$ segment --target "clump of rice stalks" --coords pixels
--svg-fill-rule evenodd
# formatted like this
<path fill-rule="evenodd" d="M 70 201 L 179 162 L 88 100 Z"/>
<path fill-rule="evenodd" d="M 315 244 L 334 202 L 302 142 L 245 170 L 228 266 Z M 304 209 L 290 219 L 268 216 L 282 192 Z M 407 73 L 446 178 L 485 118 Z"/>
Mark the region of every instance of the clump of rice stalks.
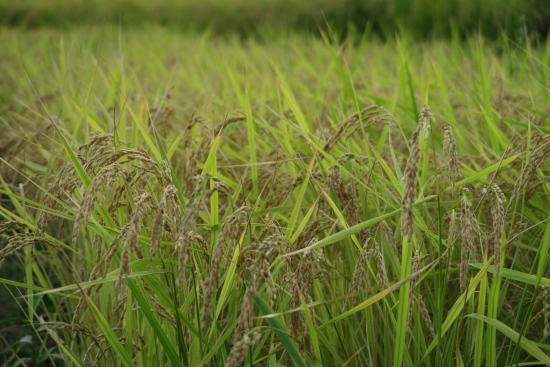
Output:
<path fill-rule="evenodd" d="M 424 135 L 424 140 L 426 140 L 431 129 L 431 123 L 435 123 L 436 120 L 431 111 L 430 106 L 426 105 L 424 105 L 424 106 L 420 112 L 418 117 L 419 123 L 418 129 L 419 129 L 426 132 L 425 137 Z"/>
<path fill-rule="evenodd" d="M 151 299 L 156 306 L 157 308 L 153 310 L 152 311 L 152 312 L 169 321 L 171 325 L 175 328 L 176 326 L 176 322 L 174 317 L 166 307 L 161 304 L 158 300 L 156 296 L 151 297 Z"/>
<path fill-rule="evenodd" d="M 383 255 L 380 246 L 377 242 L 373 240 L 374 244 L 373 255 L 376 261 L 378 271 L 376 275 L 377 280 L 378 284 L 377 285 L 379 290 L 382 290 L 388 287 L 387 277 L 386 270 L 384 263 Z"/>
<path fill-rule="evenodd" d="M 449 220 L 449 227 L 447 239 L 448 247 L 447 267 L 446 270 L 446 278 L 447 282 L 449 281 L 452 258 L 457 237 L 456 231 L 457 227 L 456 225 L 457 219 L 457 214 L 455 208 L 451 212 Z"/>
<path fill-rule="evenodd" d="M 534 307 L 535 308 L 542 303 L 542 308 L 536 315 L 531 318 L 529 326 L 530 327 L 534 326 L 542 317 L 544 321 L 543 338 L 549 337 L 550 333 L 550 285 L 546 284 L 541 286 L 542 292 L 537 298 L 535 302 Z"/>
<path fill-rule="evenodd" d="M 152 247 L 153 257 L 159 249 L 163 234 L 163 228 L 167 228 L 173 239 L 175 228 L 179 222 L 179 201 L 176 196 L 177 192 L 172 184 L 170 168 L 166 161 L 161 166 L 142 149 L 126 149 L 120 145 L 116 146 L 112 135 L 93 134 L 90 141 L 78 149 L 78 157 L 87 174 L 91 177 L 91 185 L 84 193 L 73 227 L 72 243 L 76 244 L 79 234 L 94 214 L 94 208 L 100 214 L 94 221 L 95 231 L 91 231 L 90 236 L 97 248 L 95 265 L 89 275 L 90 281 L 107 276 L 111 263 L 117 252 L 120 256 L 120 268 L 117 286 L 122 286 L 130 271 L 130 259 L 133 253 L 139 258 L 143 258 L 143 251 L 138 241 L 138 237 L 147 217 L 145 208 L 157 208 L 153 201 L 156 187 L 166 188 L 161 192 L 160 213 L 152 226 Z M 73 169 L 66 165 L 54 181 L 58 186 L 52 186 L 47 197 L 54 207 L 60 207 L 63 199 L 76 190 L 80 185 Z M 115 226 L 120 226 L 120 233 L 112 239 L 101 228 L 107 220 L 112 220 Z M 37 228 L 38 234 L 45 230 L 50 216 L 47 211 L 42 211 Z M 85 306 L 85 297 L 81 298 L 74 312 L 73 323 L 75 325 L 78 316 Z M 85 295 L 90 295 L 94 285 L 83 289 Z M 125 286 L 120 294 L 121 300 L 125 300 Z M 107 252 L 102 249 L 105 243 L 109 243 Z M 119 253 L 120 243 L 123 247 Z M 119 140 L 117 144 L 125 144 Z M 107 208 L 107 200 L 111 200 Z M 100 288 L 101 284 L 95 287 Z"/>
<path fill-rule="evenodd" d="M 420 148 L 419 141 L 420 131 L 429 129 L 429 122 L 435 120 L 429 106 L 425 105 L 419 115 L 419 123 L 415 131 L 412 135 L 409 144 L 410 151 L 403 176 L 405 184 L 402 200 L 402 220 L 401 235 L 403 239 L 409 236 L 409 240 L 414 233 L 413 228 L 414 218 L 412 210 L 416 193 L 416 178 L 418 170 L 417 164 L 420 158 Z"/>
<path fill-rule="evenodd" d="M 444 129 L 444 154 L 448 157 L 447 167 L 447 171 L 450 184 L 450 187 L 454 187 L 456 183 L 461 177 L 460 172 L 460 165 L 458 160 L 457 151 L 457 146 L 455 137 L 451 126 L 446 126 Z"/>
<path fill-rule="evenodd" d="M 417 279 L 416 277 L 411 280 L 410 293 L 408 308 L 408 329 L 412 328 L 413 316 L 413 308 L 415 303 L 418 304 L 422 317 L 426 324 L 432 336 L 435 336 L 435 330 L 434 330 L 430 315 L 423 298 L 420 293 L 416 293 Z M 416 273 L 420 268 L 420 263 L 423 259 L 419 256 L 419 252 L 417 249 L 412 259 L 412 268 L 411 273 Z"/>
<path fill-rule="evenodd" d="M 310 244 L 311 239 L 317 236 L 325 230 L 334 225 L 333 221 L 327 220 L 323 221 L 322 218 L 318 218 L 306 226 L 298 236 L 292 245 L 292 250 L 298 250 L 304 248 L 309 242 Z"/>
<path fill-rule="evenodd" d="M 507 209 L 509 211 L 513 210 L 517 201 L 521 201 L 522 199 L 529 200 L 533 193 L 535 188 L 538 186 L 535 177 L 535 175 L 550 154 L 550 135 L 544 135 L 533 148 L 529 161 L 525 163 L 524 167 L 520 175 L 515 184 Z"/>
<path fill-rule="evenodd" d="M 40 325 L 47 327 L 53 327 L 57 329 L 70 330 L 74 332 L 77 332 L 83 335 L 92 338 L 93 342 L 88 348 L 83 358 L 84 362 L 86 360 L 92 349 L 94 345 L 99 348 L 98 355 L 92 365 L 94 365 L 98 362 L 100 357 L 105 353 L 106 349 L 102 349 L 101 346 L 105 339 L 104 335 L 99 335 L 97 336 L 92 333 L 88 326 L 74 323 L 70 324 L 63 322 L 51 321 L 53 322 L 41 322 Z"/>
<path fill-rule="evenodd" d="M 246 119 L 246 117 L 242 111 L 236 111 L 242 114 L 239 116 L 227 116 L 224 120 L 219 126 L 214 129 L 213 134 L 215 136 L 219 135 L 223 130 L 225 127 L 229 125 L 238 122 L 247 120 Z"/>
<path fill-rule="evenodd" d="M 382 230 L 385 235 L 390 246 L 394 252 L 396 254 L 400 253 L 399 252 L 394 236 L 393 230 L 391 229 L 386 221 L 381 221 L 378 227 Z"/>
<path fill-rule="evenodd" d="M 249 331 L 238 341 L 234 344 L 232 349 L 226 360 L 226 367 L 240 367 L 246 357 L 249 348 L 254 345 L 258 342 L 262 334 L 257 328 Z"/>
<path fill-rule="evenodd" d="M 359 215 L 360 210 L 359 197 L 357 190 L 357 181 L 352 177 L 345 179 L 342 178 L 340 167 L 338 165 L 329 166 L 329 173 L 325 182 L 325 190 L 328 195 L 330 188 L 334 190 L 338 198 L 339 203 L 344 211 L 348 216 L 351 225 L 355 225 L 361 222 Z M 319 208 L 323 213 L 332 213 L 327 198 L 323 195 L 320 199 Z M 370 236 L 370 232 L 367 228 L 356 234 L 357 238 L 360 243 L 364 243 Z M 357 158 L 352 154 L 345 154 L 337 160 L 341 166 L 348 161 Z"/>
<path fill-rule="evenodd" d="M 356 297 L 360 291 L 361 287 L 367 276 L 367 269 L 370 256 L 372 254 L 372 250 L 368 247 L 371 240 L 372 239 L 368 239 L 364 244 L 359 258 L 355 267 L 350 286 L 350 290 L 348 296 L 344 305 L 344 311 L 347 304 L 348 297 L 352 297 L 352 306 L 356 306 Z"/>
<path fill-rule="evenodd" d="M 94 335 L 88 326 L 74 323 L 70 324 L 64 322 L 52 321 L 46 322 L 44 321 L 39 324 L 44 327 L 54 328 L 64 330 L 69 330 L 78 333 L 83 336 L 88 337 L 93 341 L 87 348 L 82 360 L 85 361 L 90 357 L 91 367 L 97 365 L 101 358 L 105 356 L 106 352 L 113 348 L 111 344 L 103 348 L 103 345 L 107 342 L 104 334 Z M 98 348 L 97 354 L 92 361 L 91 355 L 94 345 Z M 126 338 L 120 336 L 119 341 L 125 347 Z M 139 346 L 134 344 L 132 346 L 135 350 L 140 351 L 143 349 Z M 143 337 L 141 337 L 142 346 L 145 345 Z"/>
<path fill-rule="evenodd" d="M 165 226 L 168 225 L 172 227 L 178 224 L 177 222 L 179 217 L 179 208 L 177 194 L 177 190 L 174 185 L 170 185 L 165 188 L 157 210 L 157 214 L 153 220 L 151 232 L 151 242 L 150 259 L 152 260 L 160 249 L 160 246 L 164 231 Z M 171 209 L 172 211 L 172 221 L 167 221 L 166 218 Z M 172 233 L 175 233 L 172 228 Z"/>
<path fill-rule="evenodd" d="M 250 270 L 251 278 L 247 288 L 243 299 L 241 311 L 235 333 L 235 343 L 226 361 L 226 366 L 240 366 L 245 358 L 248 348 L 259 340 L 260 334 L 258 330 L 251 330 L 254 299 L 258 290 L 260 276 L 269 272 L 269 260 L 276 254 L 287 240 L 279 234 L 273 234 L 265 239 L 254 252 L 256 256 L 256 259 Z M 266 283 L 270 281 L 271 275 L 265 279 Z"/>
<path fill-rule="evenodd" d="M 54 210 L 59 210 L 61 207 L 62 197 L 68 192 L 72 192 L 77 185 L 78 181 L 74 168 L 70 163 L 66 163 L 50 185 L 47 190 L 49 194 L 44 198 L 43 205 Z M 36 232 L 40 234 L 46 232 L 47 226 L 53 215 L 46 211 L 40 213 L 38 221 L 37 220 Z"/>
<path fill-rule="evenodd" d="M 215 246 L 214 247 L 212 257 L 212 262 L 210 266 L 208 275 L 204 283 L 204 290 L 202 314 L 202 328 L 206 328 L 207 318 L 211 311 L 215 288 L 219 280 L 219 277 L 222 260 L 227 249 L 229 247 L 231 253 L 238 240 L 241 233 L 241 228 L 240 226 L 246 215 L 250 212 L 250 208 L 246 207 L 241 207 L 230 215 L 225 221 L 222 226 Z"/>
<path fill-rule="evenodd" d="M 201 235 L 193 231 L 189 232 L 189 241 L 197 242 L 199 245 L 201 251 L 206 260 L 208 261 L 209 257 L 209 253 L 208 252 L 209 248 L 209 244 L 208 243 Z"/>
<path fill-rule="evenodd" d="M 498 275 L 500 271 L 501 259 L 501 252 L 502 236 L 504 235 L 506 222 L 504 204 L 506 202 L 506 198 L 498 185 L 493 184 L 488 187 L 484 188 L 484 192 L 491 191 L 492 195 L 491 208 L 493 230 L 491 242 L 492 242 L 492 248 L 494 256 L 495 275 Z"/>
<path fill-rule="evenodd" d="M 61 245 L 54 240 L 34 233 L 17 233 L 7 238 L 8 244 L 0 252 L 0 269 L 7 258 L 19 250 L 29 246 L 35 246 L 39 244 L 44 244 L 53 248 L 56 250 L 61 250 Z M 22 230 L 26 228 L 26 225 L 16 221 L 8 221 L 0 224 L 0 234 L 11 231 Z"/>
<path fill-rule="evenodd" d="M 413 305 L 415 300 L 414 295 L 416 288 L 416 283 L 417 279 L 415 278 L 411 280 L 409 292 L 409 298 L 407 322 L 407 328 L 410 329 L 412 324 L 412 317 L 411 317 L 413 310 Z M 415 273 L 419 270 L 420 258 L 418 250 L 416 250 L 413 256 L 411 261 L 412 265 L 411 269 L 411 273 Z"/>
<path fill-rule="evenodd" d="M 0 235 L 11 231 L 20 231 L 28 227 L 24 224 L 18 221 L 14 220 L 15 221 L 7 221 L 0 223 Z"/>
<path fill-rule="evenodd" d="M 334 165 L 334 166 L 329 167 L 329 173 L 325 181 L 325 185 L 326 189 L 333 188 L 337 192 L 342 192 L 343 181 L 340 170 L 339 166 Z M 320 206 L 324 212 L 328 212 L 328 201 L 325 199 L 323 199 L 320 204 Z"/>
<path fill-rule="evenodd" d="M 322 149 L 327 153 L 332 149 L 351 127 L 355 126 L 355 128 L 350 135 L 363 128 L 365 128 L 375 124 L 381 124 L 391 126 L 389 127 L 395 128 L 396 126 L 394 122 L 395 118 L 384 109 L 382 107 L 374 105 L 364 108 L 361 112 L 356 112 L 347 117 L 337 130 L 335 134 L 330 137 Z M 359 124 L 357 122 L 363 122 L 363 125 Z"/>
<path fill-rule="evenodd" d="M 422 318 L 426 324 L 430 333 L 434 338 L 436 335 L 431 316 L 430 315 L 427 307 L 424 300 L 423 296 L 420 294 L 414 294 L 416 295 L 412 295 L 412 297 L 416 303 L 418 303 Z"/>
<path fill-rule="evenodd" d="M 179 266 L 178 283 L 181 285 L 185 284 L 185 269 L 188 253 L 189 233 L 195 224 L 199 211 L 200 198 L 205 190 L 206 182 L 213 177 L 207 175 L 197 177 L 197 183 L 193 192 L 187 201 L 180 228 L 178 234 L 178 239 L 176 243 L 178 247 L 178 262 Z"/>
<path fill-rule="evenodd" d="M 130 221 L 123 229 L 122 234 L 123 248 L 122 250 L 119 277 L 117 282 L 117 286 L 121 286 L 124 278 L 127 280 L 127 277 L 130 272 L 130 254 L 132 250 L 139 258 L 143 258 L 143 254 L 139 245 L 138 244 L 138 238 L 141 227 L 141 223 L 143 212 L 145 202 L 150 199 L 150 195 L 148 193 L 144 193 L 137 198 L 134 207 L 134 211 L 132 214 Z"/>
<path fill-rule="evenodd" d="M 93 209 L 94 209 L 103 187 L 109 187 L 115 184 L 115 183 L 120 176 L 124 180 L 128 180 L 128 172 L 124 166 L 117 164 L 111 164 L 102 169 L 94 178 L 90 187 L 85 194 L 74 224 L 72 240 L 74 244 L 76 241 L 81 227 L 86 226 Z"/>
<path fill-rule="evenodd" d="M 316 274 L 315 264 L 320 259 L 315 256 L 313 251 L 310 250 L 303 253 L 302 259 L 300 259 L 294 272 L 289 271 L 286 277 L 286 281 L 290 288 L 291 297 L 290 306 L 293 309 L 300 307 L 302 303 L 302 296 L 306 302 L 311 302 L 310 293 Z M 289 328 L 289 332 L 301 342 L 298 347 L 303 356 L 307 349 L 311 349 L 306 342 L 306 333 L 307 327 L 304 317 L 301 312 L 294 312 L 291 316 Z M 313 307 L 306 311 L 311 313 L 311 319 L 314 320 Z M 311 244 L 317 241 L 315 237 L 310 243 Z"/>
<path fill-rule="evenodd" d="M 69 193 L 73 192 L 81 183 L 71 162 L 68 162 L 62 166 L 60 171 L 57 175 L 51 182 L 47 189 L 48 195 L 44 197 L 43 205 L 54 210 L 59 210 L 62 206 L 63 198 Z M 83 145 L 78 149 L 77 154 L 78 159 L 83 166 L 88 167 L 87 173 L 92 176 L 94 173 L 90 168 L 89 163 L 94 161 L 103 155 L 108 155 L 112 150 L 114 139 L 112 134 L 101 135 L 100 133 L 93 133 L 88 143 Z M 44 233 L 50 220 L 53 216 L 49 211 L 41 212 L 38 220 L 36 229 L 37 233 Z"/>
<path fill-rule="evenodd" d="M 198 173 L 197 170 L 197 155 L 200 153 L 195 150 L 189 148 L 188 158 L 185 164 L 185 173 L 183 187 L 183 194 L 187 197 L 191 196 L 194 189 L 194 179 Z"/>
<path fill-rule="evenodd" d="M 466 188 L 462 188 L 461 207 L 460 234 L 462 242 L 461 252 L 460 275 L 460 286 L 461 292 L 465 292 L 467 285 L 467 272 L 468 260 L 469 254 L 475 262 L 476 254 L 476 250 L 473 239 L 475 229 L 475 219 L 472 212 L 472 205 L 466 194 L 470 191 Z"/>
<path fill-rule="evenodd" d="M 265 205 L 266 208 L 276 207 L 274 206 L 282 205 L 285 200 L 294 190 L 297 187 L 303 182 L 304 178 L 303 174 L 300 174 L 294 177 L 290 183 L 285 185 L 274 193 L 266 202 Z"/>
<path fill-rule="evenodd" d="M 204 196 L 206 197 L 204 198 L 211 198 L 214 192 L 217 192 L 224 195 L 228 196 L 230 193 L 230 188 L 224 182 L 220 181 L 215 181 L 212 186 L 212 188 L 206 191 Z"/>

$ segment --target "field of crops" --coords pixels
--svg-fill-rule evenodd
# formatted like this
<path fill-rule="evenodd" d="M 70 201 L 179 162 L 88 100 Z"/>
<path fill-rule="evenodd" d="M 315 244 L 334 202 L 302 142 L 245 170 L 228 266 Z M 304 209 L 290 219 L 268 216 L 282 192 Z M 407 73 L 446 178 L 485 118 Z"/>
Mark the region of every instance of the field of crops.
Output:
<path fill-rule="evenodd" d="M 550 122 L 550 51 L 546 43 L 505 36 L 488 40 L 474 35 L 421 42 L 400 34 L 384 40 L 351 31 L 344 40 L 327 30 L 318 36 L 289 30 L 248 35 L 176 30 L 153 25 L 130 28 L 108 24 L 76 27 L 0 28 L 0 305 L 0 365 L 5 366 L 423 366 L 550 366 Z"/>
<path fill-rule="evenodd" d="M 328 21 L 333 29 L 340 35 L 350 30 L 375 34 L 382 37 L 393 37 L 396 32 L 402 32 L 419 39 L 428 38 L 445 38 L 451 35 L 466 36 L 479 32 L 485 36 L 493 38 L 505 34 L 511 37 L 520 37 L 527 33 L 545 37 L 550 29 L 550 7 L 547 0 L 486 0 L 482 1 L 462 0 L 435 1 L 431 0 L 280 0 L 194 0 L 178 1 L 170 0 L 91 0 L 87 1 L 61 0 L 0 0 L 0 24 L 29 28 L 44 27 L 68 28 L 85 24 L 95 26 L 104 22 L 129 27 L 145 24 L 158 24 L 176 30 L 205 30 L 219 35 L 261 33 L 266 30 L 287 30 L 317 33 Z"/>

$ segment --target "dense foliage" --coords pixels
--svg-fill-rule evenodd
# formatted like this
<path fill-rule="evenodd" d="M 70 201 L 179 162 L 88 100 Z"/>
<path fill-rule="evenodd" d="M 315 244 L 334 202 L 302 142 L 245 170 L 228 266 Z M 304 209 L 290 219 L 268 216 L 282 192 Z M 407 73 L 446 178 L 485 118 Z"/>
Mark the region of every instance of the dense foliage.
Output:
<path fill-rule="evenodd" d="M 10 26 L 37 27 L 67 27 L 107 23 L 131 28 L 149 24 L 163 25 L 174 30 L 208 30 L 220 35 L 236 33 L 247 35 L 268 30 L 287 31 L 291 30 L 308 31 L 317 34 L 319 29 L 326 29 L 328 25 L 341 37 L 350 31 L 391 38 L 399 31 L 418 39 L 465 37 L 480 33 L 486 37 L 497 38 L 504 34 L 515 40 L 523 40 L 527 37 L 546 38 L 550 29 L 550 7 L 547 0 L 487 0 L 483 1 L 463 0 L 434 1 L 430 0 L 341 0 L 337 1 L 323 0 L 230 0 L 192 0 L 184 1 L 162 0 L 151 1 L 143 0 L 100 0 L 84 1 L 62 0 L 24 0 L 18 1 L 0 0 L 0 23 Z"/>
<path fill-rule="evenodd" d="M 384 42 L 350 38 L 340 46 L 331 38 L 315 38 L 291 33 L 217 39 L 203 33 L 183 35 L 155 27 L 128 30 L 108 26 L 67 31 L 1 29 L 0 119 L 4 133 L 0 135 L 0 242 L 2 303 L 14 313 L 1 320 L 3 361 L 8 365 L 125 366 L 344 366 L 510 366 L 516 363 L 550 364 L 549 185 L 550 129 L 548 125 L 550 51 L 545 46 L 520 46 L 505 39 L 490 44 L 479 38 L 420 44 L 401 38 Z"/>

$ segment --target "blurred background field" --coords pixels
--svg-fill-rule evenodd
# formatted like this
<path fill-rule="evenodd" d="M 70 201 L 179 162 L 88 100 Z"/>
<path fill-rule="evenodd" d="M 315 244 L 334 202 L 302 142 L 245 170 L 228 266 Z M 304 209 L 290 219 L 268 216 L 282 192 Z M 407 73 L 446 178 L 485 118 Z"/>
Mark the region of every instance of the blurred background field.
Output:
<path fill-rule="evenodd" d="M 129 27 L 147 24 L 157 24 L 177 30 L 209 30 L 219 34 L 237 33 L 242 34 L 257 33 L 267 29 L 308 31 L 315 33 L 327 22 L 341 35 L 352 29 L 362 32 L 366 30 L 382 37 L 393 37 L 396 32 L 404 32 L 417 39 L 442 38 L 453 36 L 465 36 L 479 33 L 492 39 L 505 33 L 510 37 L 524 37 L 526 32 L 544 38 L 548 32 L 550 21 L 550 7 L 547 0 L 495 0 L 475 1 L 453 0 L 443 1 L 421 0 L 341 0 L 337 1 L 323 0 L 304 1 L 300 0 L 201 0 L 180 1 L 168 0 L 149 1 L 145 0 L 17 0 L 0 0 L 0 23 L 7 26 L 40 27 L 69 27 L 77 25 L 96 25 L 105 22 Z"/>

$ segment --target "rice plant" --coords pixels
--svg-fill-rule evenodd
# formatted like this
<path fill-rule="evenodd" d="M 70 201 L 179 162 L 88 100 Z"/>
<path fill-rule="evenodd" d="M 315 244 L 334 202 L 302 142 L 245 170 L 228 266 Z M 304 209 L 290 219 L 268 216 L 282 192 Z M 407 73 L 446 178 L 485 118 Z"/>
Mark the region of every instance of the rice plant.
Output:
<path fill-rule="evenodd" d="M 263 38 L 211 38 L 206 34 L 179 34 L 155 27 L 128 31 L 108 26 L 67 31 L 1 29 L 0 116 L 4 132 L 0 137 L 1 186 L 0 265 L 20 267 L 21 278 L 1 276 L 7 301 L 20 307 L 21 318 L 1 320 L 4 365 L 115 366 L 504 366 L 549 364 L 550 274 L 548 263 L 550 240 L 548 89 L 550 54 L 546 45 L 517 45 L 504 39 L 490 44 L 479 38 L 419 44 L 402 37 L 382 42 L 350 35 L 343 45 L 331 37 L 268 34 Z"/>

